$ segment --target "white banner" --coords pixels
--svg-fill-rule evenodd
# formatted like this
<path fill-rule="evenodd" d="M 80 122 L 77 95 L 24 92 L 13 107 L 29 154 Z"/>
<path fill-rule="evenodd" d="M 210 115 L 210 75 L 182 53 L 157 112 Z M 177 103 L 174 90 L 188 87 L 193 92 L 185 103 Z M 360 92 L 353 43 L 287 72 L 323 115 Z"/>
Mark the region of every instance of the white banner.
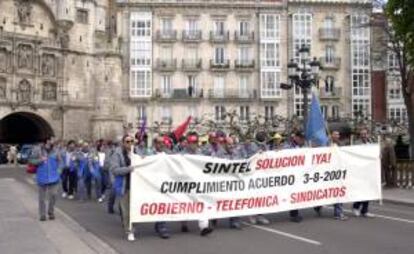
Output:
<path fill-rule="evenodd" d="M 381 199 L 381 183 L 379 145 L 364 145 L 359 146 L 292 149 L 259 153 L 247 160 L 229 160 L 197 155 L 172 155 L 160 154 L 142 159 L 139 155 L 132 155 L 132 165 L 136 167 L 131 175 L 130 222 L 178 221 L 233 217 L 257 214 L 272 213 L 338 203 L 345 203 L 357 201 Z"/>

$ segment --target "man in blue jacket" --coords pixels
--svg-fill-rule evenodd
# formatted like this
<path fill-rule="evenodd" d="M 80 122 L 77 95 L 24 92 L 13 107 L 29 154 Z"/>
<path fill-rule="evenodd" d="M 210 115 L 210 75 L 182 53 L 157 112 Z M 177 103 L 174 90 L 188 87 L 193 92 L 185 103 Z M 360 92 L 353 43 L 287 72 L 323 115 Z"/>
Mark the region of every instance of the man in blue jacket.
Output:
<path fill-rule="evenodd" d="M 55 220 L 54 211 L 54 207 L 56 200 L 58 185 L 60 178 L 58 170 L 59 163 L 57 154 L 54 148 L 54 145 L 51 139 L 48 139 L 44 144 L 35 148 L 32 153 L 31 162 L 33 165 L 37 166 L 37 172 L 36 176 L 39 189 L 39 209 L 40 221 L 46 221 L 46 196 L 48 200 L 48 215 L 50 220 Z"/>

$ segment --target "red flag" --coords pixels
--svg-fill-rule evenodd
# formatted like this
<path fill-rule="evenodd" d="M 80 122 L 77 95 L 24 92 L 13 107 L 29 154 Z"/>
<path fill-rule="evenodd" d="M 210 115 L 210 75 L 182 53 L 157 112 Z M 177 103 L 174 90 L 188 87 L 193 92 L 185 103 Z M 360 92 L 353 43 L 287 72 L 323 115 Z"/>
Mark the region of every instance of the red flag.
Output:
<path fill-rule="evenodd" d="M 183 136 L 186 131 L 191 120 L 191 116 L 189 116 L 186 121 L 177 127 L 173 132 L 175 137 L 177 141 Z"/>

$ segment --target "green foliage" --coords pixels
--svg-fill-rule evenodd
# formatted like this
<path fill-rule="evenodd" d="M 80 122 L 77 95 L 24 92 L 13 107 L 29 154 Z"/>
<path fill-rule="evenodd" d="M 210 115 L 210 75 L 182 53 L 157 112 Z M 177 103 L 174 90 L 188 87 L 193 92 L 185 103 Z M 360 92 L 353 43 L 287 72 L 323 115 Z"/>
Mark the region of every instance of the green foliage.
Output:
<path fill-rule="evenodd" d="M 414 66 L 414 0 L 388 0 L 385 6 L 385 13 L 388 18 L 391 22 L 395 37 L 402 43 L 404 51 L 407 53 L 407 57 L 408 63 L 412 66 Z"/>

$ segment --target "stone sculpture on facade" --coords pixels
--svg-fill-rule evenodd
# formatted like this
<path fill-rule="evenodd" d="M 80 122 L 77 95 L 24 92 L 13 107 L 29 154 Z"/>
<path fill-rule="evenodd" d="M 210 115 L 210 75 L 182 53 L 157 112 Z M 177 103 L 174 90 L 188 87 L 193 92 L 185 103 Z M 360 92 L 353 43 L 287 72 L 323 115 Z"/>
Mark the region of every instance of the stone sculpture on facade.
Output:
<path fill-rule="evenodd" d="M 55 74 L 54 68 L 55 64 L 55 59 L 53 55 L 48 54 L 44 54 L 42 58 L 42 66 L 41 64 L 42 71 L 42 75 L 47 76 L 54 76 Z"/>
<path fill-rule="evenodd" d="M 20 23 L 22 23 L 29 24 L 31 21 L 31 17 L 32 7 L 29 0 L 17 0 L 16 2 L 18 18 Z"/>
<path fill-rule="evenodd" d="M 18 67 L 24 69 L 31 69 L 33 61 L 32 62 L 33 56 L 33 51 L 31 46 L 29 45 L 21 45 L 19 46 L 18 59 Z"/>
<path fill-rule="evenodd" d="M 5 49 L 0 49 L 0 72 L 6 72 L 7 68 L 7 53 Z"/>
<path fill-rule="evenodd" d="M 31 99 L 31 84 L 25 79 L 19 83 L 18 90 L 18 94 L 17 99 L 20 104 L 30 103 Z"/>

